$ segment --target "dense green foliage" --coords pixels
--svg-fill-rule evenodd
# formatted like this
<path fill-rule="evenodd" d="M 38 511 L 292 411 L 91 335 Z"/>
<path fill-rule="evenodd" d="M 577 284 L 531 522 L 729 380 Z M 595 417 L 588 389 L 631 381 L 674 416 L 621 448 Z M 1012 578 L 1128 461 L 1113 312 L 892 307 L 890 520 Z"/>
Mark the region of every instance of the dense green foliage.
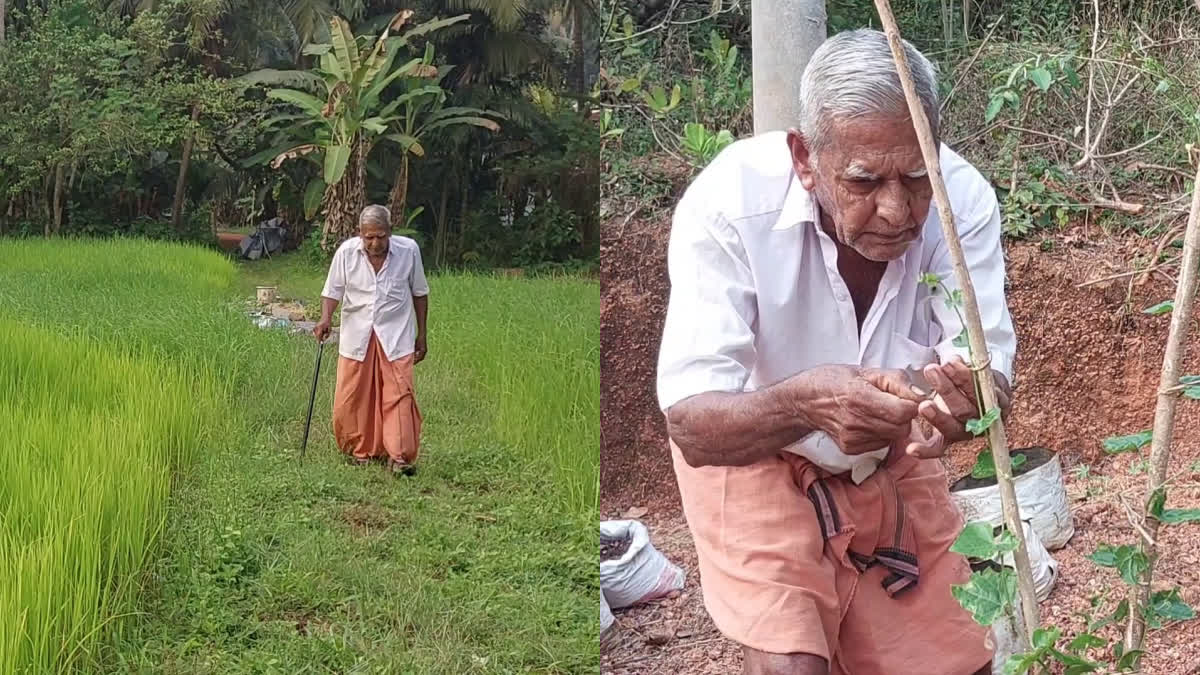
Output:
<path fill-rule="evenodd" d="M 903 36 L 918 46 L 940 67 L 945 141 L 991 178 L 1003 205 L 1006 233 L 1019 238 L 1086 219 L 1161 237 L 1181 215 L 1186 186 L 1186 145 L 1200 142 L 1200 62 L 1196 48 L 1200 25 L 1191 1 L 1110 3 L 1101 5 L 1095 55 L 1091 54 L 1096 18 L 1089 2 L 973 2 L 968 31 L 964 40 L 962 3 L 892 2 Z M 731 138 L 750 134 L 752 103 L 749 5 L 727 1 L 666 3 L 632 0 L 618 4 L 603 26 L 605 75 L 596 89 L 607 106 L 601 131 L 603 154 L 611 173 L 609 197 L 668 209 L 677 176 L 663 175 L 646 157 L 673 157 L 694 171 L 705 165 Z M 832 0 L 826 3 L 829 33 L 879 24 L 872 1 Z"/>
<path fill-rule="evenodd" d="M 331 198 L 314 199 L 314 179 L 323 178 L 320 168 L 301 161 L 272 166 L 270 153 L 295 106 L 268 94 L 269 88 L 306 88 L 305 72 L 323 65 L 319 46 L 349 40 L 367 51 L 401 9 L 413 11 L 407 27 L 462 17 L 442 30 L 418 32 L 388 56 L 397 65 L 435 53 L 434 70 L 424 81 L 439 109 L 496 111 L 501 126 L 424 125 L 420 159 L 404 172 L 411 145 L 389 143 L 366 158 L 354 201 L 389 203 L 397 183 L 407 184 L 406 208 L 395 220 L 432 251 L 430 264 L 456 266 L 532 266 L 590 259 L 596 253 L 596 130 L 570 96 L 583 89 L 575 73 L 592 78 L 596 21 L 590 0 L 489 0 L 464 4 L 445 0 L 211 2 L 207 0 L 8 0 L 0 59 L 0 235 L 71 234 L 138 234 L 211 243 L 218 229 L 244 229 L 276 215 L 290 223 L 293 245 L 324 223 Z M 413 91 L 412 83 L 400 77 L 375 94 L 382 109 Z M 318 92 L 322 106 L 337 107 L 343 99 L 331 89 Z M 563 180 L 562 164 L 584 169 Z M 546 92 L 568 103 L 544 106 Z M 403 116 L 413 111 L 401 102 L 392 111 Z M 512 167 L 525 167 L 518 177 L 507 175 Z M 266 73 L 285 75 L 272 85 Z"/>

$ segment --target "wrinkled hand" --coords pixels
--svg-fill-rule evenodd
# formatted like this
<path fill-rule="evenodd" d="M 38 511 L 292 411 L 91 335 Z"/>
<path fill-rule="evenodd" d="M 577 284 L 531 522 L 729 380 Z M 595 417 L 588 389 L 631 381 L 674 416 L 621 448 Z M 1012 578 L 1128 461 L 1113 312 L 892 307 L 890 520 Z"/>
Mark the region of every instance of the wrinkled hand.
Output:
<path fill-rule="evenodd" d="M 923 374 L 935 393 L 934 399 L 922 402 L 919 407 L 920 415 L 941 433 L 949 443 L 967 440 L 974 436 L 966 429 L 967 420 L 980 417 L 971 370 L 959 356 L 949 362 L 941 365 L 931 364 L 924 367 Z M 996 371 L 991 370 L 996 386 L 997 401 L 1003 418 L 1007 418 L 1011 405 L 1012 390 L 1005 376 Z"/>
<path fill-rule="evenodd" d="M 943 433 L 936 428 L 929 425 L 923 425 L 920 418 L 912 420 L 910 431 L 907 437 L 893 441 L 889 453 L 888 461 L 892 462 L 901 457 L 907 455 L 923 459 L 930 459 L 943 456 L 948 446 Z M 929 432 L 925 428 L 929 426 Z"/>
<path fill-rule="evenodd" d="M 914 390 L 909 375 L 901 370 L 888 370 L 835 365 L 818 367 L 805 373 L 809 389 L 806 404 L 806 420 L 811 427 L 829 435 L 847 455 L 863 454 L 889 447 L 895 440 L 908 438 L 919 409 L 918 404 L 925 399 Z"/>
<path fill-rule="evenodd" d="M 415 339 L 414 356 L 414 365 L 422 362 L 425 358 L 427 354 L 427 349 L 426 338 L 422 336 Z"/>
<path fill-rule="evenodd" d="M 331 332 L 331 321 L 321 321 L 314 326 L 313 333 L 319 343 L 323 343 L 330 334 Z"/>

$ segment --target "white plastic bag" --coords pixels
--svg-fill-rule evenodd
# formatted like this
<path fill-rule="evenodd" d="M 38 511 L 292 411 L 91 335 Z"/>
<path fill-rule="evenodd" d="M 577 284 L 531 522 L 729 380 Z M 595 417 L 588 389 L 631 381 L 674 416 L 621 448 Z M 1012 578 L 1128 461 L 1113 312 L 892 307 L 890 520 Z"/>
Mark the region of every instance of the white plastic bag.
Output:
<path fill-rule="evenodd" d="M 990 637 L 994 645 L 992 664 L 992 675 L 1003 675 L 1005 666 L 1010 657 L 1022 651 L 1020 636 L 1024 633 L 1025 624 L 1020 606 L 1018 604 L 1013 606 L 1009 612 L 1003 612 L 993 621 Z"/>
<path fill-rule="evenodd" d="M 1022 522 L 1028 552 L 1037 602 L 1044 602 L 1052 591 L 1058 575 L 1059 563 L 1050 554 L 1042 544 L 1039 536 L 1028 519 Z M 1000 562 L 1004 565 L 1015 569 L 1015 558 L 1013 553 L 1006 553 Z"/>
<path fill-rule="evenodd" d="M 601 636 L 603 636 L 613 624 L 615 619 L 604 595 L 603 591 L 601 591 L 600 596 L 601 603 L 600 610 Z"/>
<path fill-rule="evenodd" d="M 1059 457 L 1055 454 L 1050 460 L 1028 472 L 1014 478 L 1014 488 L 1022 517 L 1030 520 L 1044 547 L 1050 551 L 1061 549 L 1074 534 L 1073 519 L 1066 493 Z M 996 526 L 1003 524 L 1004 519 L 998 485 L 955 491 L 950 492 L 953 501 L 958 505 L 967 522 L 984 521 Z"/>
<path fill-rule="evenodd" d="M 630 547 L 620 559 L 600 562 L 600 582 L 603 595 L 612 609 L 618 609 L 649 601 L 683 588 L 685 576 L 683 570 L 669 561 L 651 545 L 648 529 L 641 523 L 635 520 L 601 521 L 600 526 L 601 534 L 606 537 L 631 539 Z"/>

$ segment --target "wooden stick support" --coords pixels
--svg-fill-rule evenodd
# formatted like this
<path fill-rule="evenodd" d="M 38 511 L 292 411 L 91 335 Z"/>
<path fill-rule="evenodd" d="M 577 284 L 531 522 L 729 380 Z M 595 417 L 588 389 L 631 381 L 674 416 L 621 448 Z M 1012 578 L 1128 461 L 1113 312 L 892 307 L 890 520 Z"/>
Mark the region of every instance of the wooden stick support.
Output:
<path fill-rule="evenodd" d="M 939 144 L 935 141 L 930 124 L 917 93 L 898 27 L 888 0 L 874 0 L 886 33 L 922 152 L 958 286 L 962 294 L 969 343 L 974 360 L 973 368 L 983 373 L 978 379 L 985 411 L 998 407 L 994 380 L 984 368 L 990 360 L 976 296 L 966 263 L 940 167 Z M 1014 552 L 1019 598 L 1026 631 L 1021 637 L 1027 649 L 1032 643 L 1032 634 L 1039 624 L 1037 603 L 1028 551 L 1014 489 L 1010 457 L 1003 422 L 999 417 L 988 430 L 1006 527 L 1017 539 L 1019 548 Z"/>
<path fill-rule="evenodd" d="M 1151 584 L 1157 550 L 1159 521 L 1146 512 L 1152 495 L 1166 482 L 1183 358 L 1186 351 L 1186 337 L 1192 320 L 1193 300 L 1196 296 L 1200 263 L 1200 166 L 1198 164 L 1189 215 L 1184 236 L 1184 246 L 1180 271 L 1174 298 L 1174 304 L 1160 376 L 1151 443 L 1150 469 L 1147 488 L 1141 511 L 1141 526 L 1134 520 L 1133 525 L 1145 532 L 1139 532 L 1149 565 L 1138 585 L 1131 589 L 1128 618 L 1124 643 L 1126 652 L 1141 648 L 1145 630 L 1143 610 L 1149 603 Z"/>

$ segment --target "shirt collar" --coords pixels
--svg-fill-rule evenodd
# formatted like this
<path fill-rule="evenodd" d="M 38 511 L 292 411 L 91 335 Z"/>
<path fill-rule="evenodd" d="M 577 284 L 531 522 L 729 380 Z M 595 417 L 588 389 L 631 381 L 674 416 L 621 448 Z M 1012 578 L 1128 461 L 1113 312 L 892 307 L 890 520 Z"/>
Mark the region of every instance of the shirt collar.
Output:
<path fill-rule="evenodd" d="M 776 223 L 771 229 L 775 231 L 787 230 L 804 223 L 817 223 L 817 210 L 815 201 L 801 183 L 798 177 L 793 170 L 783 205 Z"/>

